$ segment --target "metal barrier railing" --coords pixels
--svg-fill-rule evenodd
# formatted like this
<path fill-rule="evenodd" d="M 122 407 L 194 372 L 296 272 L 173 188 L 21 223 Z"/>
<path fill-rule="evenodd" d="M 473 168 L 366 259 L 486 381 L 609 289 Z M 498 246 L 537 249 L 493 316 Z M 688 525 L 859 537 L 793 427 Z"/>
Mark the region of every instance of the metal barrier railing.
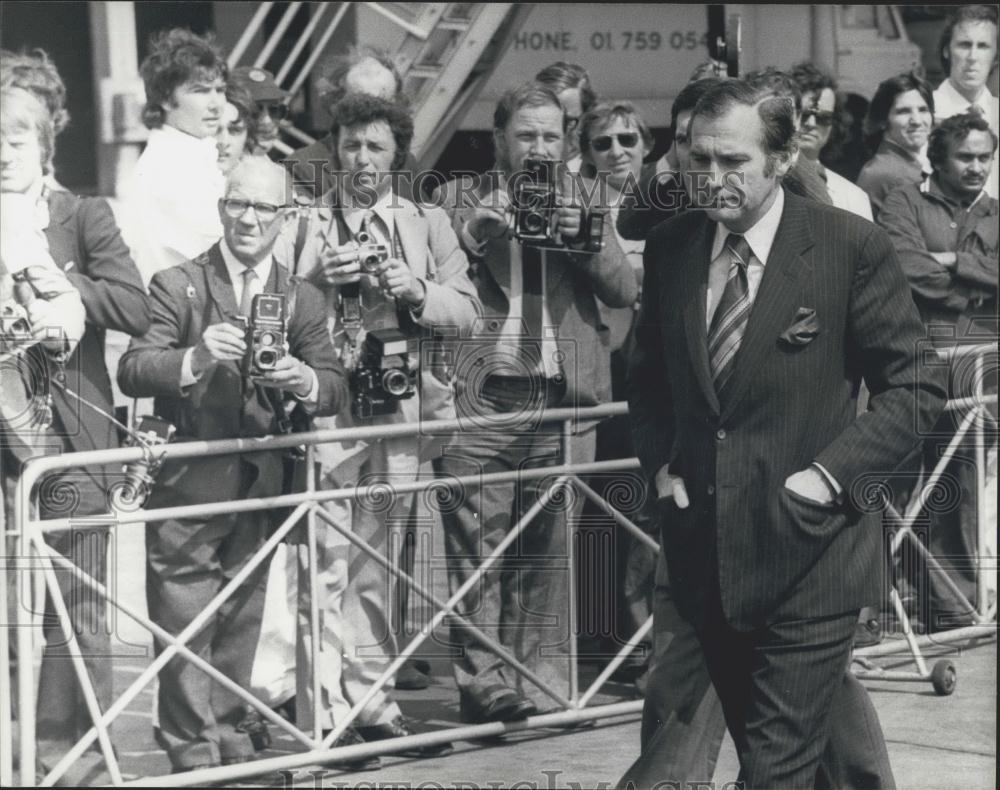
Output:
<path fill-rule="evenodd" d="M 946 696 L 953 692 L 958 679 L 957 668 L 951 659 L 939 659 L 930 669 L 923 654 L 924 648 L 985 638 L 996 638 L 997 600 L 990 602 L 988 595 L 988 570 L 996 571 L 996 557 L 992 557 L 993 569 L 984 568 L 983 546 L 988 545 L 989 529 L 996 533 L 997 525 L 987 517 L 986 476 L 986 427 L 989 423 L 996 430 L 996 422 L 986 406 L 997 404 L 997 394 L 985 394 L 985 356 L 998 354 L 997 343 L 961 346 L 937 350 L 951 364 L 968 357 L 975 357 L 971 380 L 974 384 L 972 395 L 948 401 L 945 411 L 966 412 L 958 428 L 939 459 L 902 516 L 888 501 L 885 509 L 896 530 L 891 541 L 891 553 L 895 555 L 907 540 L 958 602 L 969 610 L 973 624 L 917 638 L 895 584 L 890 587 L 890 599 L 894 612 L 902 628 L 904 639 L 862 648 L 855 652 L 854 659 L 862 668 L 855 673 L 860 678 L 898 681 L 930 681 L 938 695 Z M 913 526 L 960 447 L 970 434 L 974 436 L 977 502 L 976 594 L 978 606 L 970 602 L 913 530 Z M 909 651 L 916 666 L 916 671 L 886 670 L 874 664 L 871 658 Z"/>
<path fill-rule="evenodd" d="M 70 529 L 80 524 L 79 518 L 31 519 L 31 494 L 44 476 L 68 468 L 125 464 L 144 458 L 142 448 L 121 448 L 34 459 L 25 466 L 15 494 L 15 574 L 41 569 L 50 596 L 62 603 L 54 568 L 67 572 L 153 634 L 166 647 L 105 712 L 101 712 L 65 607 L 56 605 L 72 661 L 95 725 L 40 782 L 41 787 L 52 785 L 97 740 L 114 784 L 196 785 L 203 782 L 240 778 L 364 754 L 382 754 L 457 738 L 481 737 L 506 731 L 639 712 L 641 700 L 583 709 L 604 681 L 625 658 L 632 647 L 625 647 L 606 672 L 581 698 L 577 690 L 575 650 L 571 652 L 572 666 L 569 698 L 551 688 L 501 646 L 455 612 L 455 607 L 563 486 L 576 485 L 623 526 L 654 547 L 656 543 L 595 493 L 578 475 L 632 471 L 639 467 L 636 459 L 558 465 L 519 471 L 413 481 L 393 485 L 398 494 L 430 489 L 555 478 L 532 508 L 523 516 L 463 587 L 443 602 L 342 525 L 337 524 L 320 507 L 321 503 L 378 494 L 380 484 L 316 491 L 314 475 L 308 474 L 305 492 L 254 499 L 113 513 L 87 517 L 87 522 L 111 522 L 114 526 L 293 507 L 291 514 L 202 612 L 178 636 L 171 636 L 136 609 L 109 596 L 106 588 L 47 545 L 42 532 Z M 316 518 L 325 522 L 440 610 L 403 650 L 346 717 L 324 738 L 320 730 L 316 673 L 319 650 L 317 600 L 312 594 L 310 618 L 315 732 L 307 735 L 187 648 L 188 643 L 303 517 L 307 518 L 310 589 L 316 589 Z M 109 726 L 169 660 L 178 655 L 196 665 L 308 749 L 306 753 L 125 783 L 110 741 Z M 333 743 L 443 619 L 449 616 L 567 711 L 563 713 L 541 715 L 515 724 L 481 725 L 455 728 L 361 746 L 331 748 Z M 419 424 L 319 431 L 289 436 L 171 444 L 160 448 L 164 458 L 175 459 L 283 449 L 304 445 L 310 448 L 326 442 L 446 434 L 462 431 L 464 420 L 443 420 Z M 35 765 L 32 661 L 18 661 L 19 756 L 21 766 Z M 585 409 L 554 409 L 539 419 L 546 423 L 561 422 L 563 458 L 568 458 L 575 424 L 628 413 L 626 404 L 611 404 Z M 33 633 L 26 620 L 28 607 L 16 606 L 18 656 L 33 654 Z M 3 744 L 11 745 L 9 672 L 0 671 L 0 710 L 4 711 Z M 0 749 L 0 778 L 12 778 L 11 748 Z M 636 645 L 652 626 L 651 618 L 629 645 Z M 21 784 L 32 784 L 34 775 L 22 775 Z M 568 574 L 574 573 L 571 550 Z"/>
<path fill-rule="evenodd" d="M 15 494 L 15 575 L 39 570 L 29 558 L 37 555 L 48 591 L 53 599 L 94 726 L 39 783 L 50 787 L 96 739 L 115 785 L 182 786 L 245 778 L 267 772 L 289 770 L 322 762 L 382 754 L 459 739 L 478 738 L 534 727 L 543 727 L 639 712 L 642 700 L 587 707 L 601 687 L 653 627 L 650 616 L 582 695 L 578 692 L 576 649 L 572 647 L 569 697 L 550 688 L 506 650 L 457 614 L 454 609 L 561 487 L 574 486 L 625 529 L 656 551 L 657 543 L 600 496 L 579 475 L 638 470 L 636 458 L 560 465 L 508 472 L 407 482 L 393 485 L 400 494 L 436 488 L 555 478 L 535 503 L 460 589 L 444 602 L 322 510 L 321 503 L 378 494 L 380 484 L 316 491 L 311 448 L 327 442 L 461 433 L 467 422 L 456 419 L 408 425 L 328 430 L 288 436 L 170 444 L 160 449 L 170 459 L 287 449 L 305 444 L 310 450 L 305 492 L 254 499 L 113 513 L 88 519 L 121 525 L 283 508 L 295 509 L 210 604 L 175 638 L 130 606 L 109 596 L 104 587 L 46 544 L 42 532 L 70 529 L 81 522 L 72 518 L 32 519 L 32 493 L 43 476 L 68 468 L 122 464 L 144 459 L 143 448 L 123 448 L 33 459 L 25 466 Z M 310 595 L 314 733 L 304 733 L 186 647 L 189 641 L 305 516 L 311 591 L 316 589 L 316 523 L 319 518 L 439 610 L 328 735 L 322 734 L 316 671 L 319 651 L 317 595 Z M 305 747 L 307 752 L 242 764 L 124 782 L 110 741 L 109 726 L 171 658 L 178 655 L 193 663 Z M 567 710 L 536 716 L 521 722 L 456 727 L 388 741 L 332 749 L 332 744 L 445 617 L 461 621 L 466 631 Z M 152 633 L 165 648 L 107 710 L 101 713 L 56 581 L 55 566 L 67 572 Z M 10 784 L 13 780 L 10 672 L 6 628 L 0 630 L 0 782 Z M 31 660 L 17 661 L 21 766 L 35 766 L 34 669 Z M 561 423 L 563 459 L 569 458 L 575 424 L 628 413 L 626 403 L 579 409 L 550 409 L 540 421 Z M 980 377 L 975 397 L 950 402 L 949 408 L 970 408 L 949 450 L 951 455 L 973 423 L 982 440 L 988 403 L 996 403 L 996 396 L 983 396 Z M 995 615 L 996 603 L 977 612 L 981 625 L 941 635 L 937 642 L 962 640 L 996 633 L 986 622 Z M 19 657 L 34 655 L 33 631 L 27 618 L 28 607 L 17 606 L 16 638 Z M 948 461 L 948 452 L 903 520 L 894 548 L 909 534 L 920 505 Z M 930 677 L 908 625 L 905 646 L 913 651 L 923 680 Z M 861 660 L 895 651 L 887 645 L 857 652 Z M 981 355 L 997 352 L 992 344 L 955 352 Z M 0 577 L 0 611 L 6 611 L 7 580 Z M 881 679 L 915 679 L 905 673 L 879 673 Z M 20 784 L 34 784 L 34 773 L 21 771 Z M 570 593 L 570 616 L 575 634 L 574 596 Z M 569 576 L 574 575 L 573 552 L 569 551 Z M 982 518 L 979 537 L 990 527 Z M 984 463 L 978 476 L 982 492 Z M 984 461 L 981 441 L 977 461 Z"/>

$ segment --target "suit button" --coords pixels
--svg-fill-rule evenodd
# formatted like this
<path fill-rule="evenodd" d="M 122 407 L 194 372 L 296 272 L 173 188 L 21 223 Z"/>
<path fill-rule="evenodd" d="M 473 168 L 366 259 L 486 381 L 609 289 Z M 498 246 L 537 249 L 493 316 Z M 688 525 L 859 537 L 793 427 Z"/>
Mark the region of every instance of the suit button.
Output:
<path fill-rule="evenodd" d="M 721 441 L 725 439 L 727 434 L 725 430 L 724 429 L 720 429 L 716 432 L 716 436 L 719 441 Z"/>
<path fill-rule="evenodd" d="M 55 373 L 54 377 L 57 382 L 61 384 L 64 384 L 66 380 L 66 375 L 61 369 Z"/>
<path fill-rule="evenodd" d="M 707 487 L 707 493 L 709 496 L 713 496 L 715 492 L 715 488 L 712 484 Z"/>

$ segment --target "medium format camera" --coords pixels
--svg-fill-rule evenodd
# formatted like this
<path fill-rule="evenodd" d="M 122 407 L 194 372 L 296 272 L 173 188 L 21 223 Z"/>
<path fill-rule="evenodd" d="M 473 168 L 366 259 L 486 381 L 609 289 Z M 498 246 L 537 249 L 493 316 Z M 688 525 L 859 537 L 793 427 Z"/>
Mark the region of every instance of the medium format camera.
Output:
<path fill-rule="evenodd" d="M 246 320 L 246 341 L 247 349 L 244 361 L 244 372 L 248 377 L 259 376 L 275 368 L 277 364 L 287 353 L 286 323 L 286 303 L 285 296 L 281 294 L 258 294 L 253 297 L 251 305 L 251 314 Z"/>
<path fill-rule="evenodd" d="M 356 233 L 355 240 L 359 246 L 358 253 L 358 258 L 362 271 L 368 274 L 376 273 L 380 265 L 388 259 L 390 253 L 385 245 L 376 243 L 369 233 L 363 230 Z"/>
<path fill-rule="evenodd" d="M 555 160 L 543 160 L 527 159 L 513 191 L 514 223 L 514 237 L 524 245 L 561 248 L 566 246 L 566 242 L 555 230 L 555 216 L 558 206 L 556 198 L 556 175 L 559 162 Z M 569 241 L 573 243 L 583 242 L 583 250 L 590 252 L 600 252 L 602 248 L 604 213 L 591 211 L 585 213 L 579 236 Z"/>
<path fill-rule="evenodd" d="M 398 402 L 412 397 L 416 393 L 418 369 L 418 339 L 408 337 L 395 329 L 381 329 L 368 332 L 363 343 L 357 365 L 351 374 L 352 412 L 357 419 L 396 413 Z"/>

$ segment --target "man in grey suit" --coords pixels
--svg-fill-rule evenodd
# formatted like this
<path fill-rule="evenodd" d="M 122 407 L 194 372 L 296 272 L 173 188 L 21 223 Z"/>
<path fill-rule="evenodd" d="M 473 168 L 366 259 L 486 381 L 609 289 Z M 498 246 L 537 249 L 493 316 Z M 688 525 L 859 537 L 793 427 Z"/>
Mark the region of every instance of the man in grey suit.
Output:
<path fill-rule="evenodd" d="M 830 717 L 856 717 L 865 691 L 850 675 L 844 680 L 858 610 L 878 593 L 882 542 L 878 516 L 857 494 L 889 473 L 932 425 L 946 397 L 938 373 L 917 367 L 922 329 L 891 244 L 880 230 L 843 212 L 797 198 L 780 187 L 795 145 L 792 102 L 734 79 L 715 86 L 700 99 L 691 120 L 691 169 L 705 172 L 707 211 L 690 211 L 657 227 L 647 242 L 642 308 L 630 373 L 629 398 L 640 460 L 656 484 L 664 519 L 661 538 L 678 613 L 694 627 L 740 758 L 742 780 L 751 788 L 809 787 L 830 780 L 819 764 L 830 739 Z M 856 398 L 862 376 L 872 392 L 869 411 L 856 417 Z M 871 749 L 885 749 L 880 735 L 868 733 Z"/>
<path fill-rule="evenodd" d="M 612 307 L 630 306 L 638 296 L 635 274 L 616 243 L 606 243 L 600 254 L 586 253 L 576 241 L 585 217 L 568 194 L 559 193 L 551 221 L 567 245 L 545 250 L 511 240 L 510 177 L 523 169 L 526 158 L 562 160 L 567 117 L 555 94 L 546 87 L 527 85 L 504 94 L 494 113 L 494 134 L 497 169 L 476 179 L 447 183 L 440 196 L 470 257 L 484 316 L 473 337 L 462 343 L 456 358 L 456 400 L 459 419 L 467 421 L 468 431 L 455 446 L 446 448 L 441 466 L 445 474 L 459 476 L 552 465 L 560 461 L 559 425 L 538 423 L 546 408 L 593 405 L 610 400 L 610 357 L 608 330 L 601 324 L 597 299 Z M 461 603 L 458 612 L 496 639 L 558 692 L 566 692 L 572 631 L 568 624 L 568 504 L 549 503 L 505 557 L 503 571 L 495 566 Z M 443 513 L 451 590 L 458 590 L 545 490 L 545 481 L 504 484 L 466 490 L 459 504 Z M 473 722 L 521 719 L 552 701 L 474 640 L 457 622 L 452 629 L 452 641 L 462 649 L 453 666 L 460 691 L 462 719 Z M 589 430 L 574 438 L 571 461 L 590 461 L 594 455 L 594 433 Z"/>

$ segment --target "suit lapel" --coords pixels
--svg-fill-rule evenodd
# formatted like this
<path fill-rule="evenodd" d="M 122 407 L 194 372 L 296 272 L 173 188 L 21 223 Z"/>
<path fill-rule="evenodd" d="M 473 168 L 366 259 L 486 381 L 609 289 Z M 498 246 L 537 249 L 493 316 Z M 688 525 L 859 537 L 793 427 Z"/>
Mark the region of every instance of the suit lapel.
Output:
<path fill-rule="evenodd" d="M 205 275 L 209 294 L 222 321 L 234 322 L 238 314 L 238 305 L 236 304 L 234 288 L 219 247 L 218 242 L 209 249 L 209 260 L 205 267 Z"/>
<path fill-rule="evenodd" d="M 745 333 L 736 357 L 730 392 L 721 415 L 723 420 L 733 413 L 767 352 L 773 348 L 781 331 L 792 320 L 798 300 L 798 285 L 800 278 L 807 274 L 811 264 L 800 255 L 813 244 L 808 218 L 800 200 L 786 192 L 783 214 L 751 311 Z"/>
<path fill-rule="evenodd" d="M 706 315 L 707 282 L 715 224 L 703 215 L 700 232 L 696 233 L 686 249 L 681 251 L 681 260 L 686 260 L 683 295 L 685 336 L 696 378 L 704 396 L 714 413 L 718 413 L 720 408 L 716 391 L 712 379 L 708 354 Z"/>
<path fill-rule="evenodd" d="M 406 262 L 412 272 L 418 277 L 426 277 L 428 260 L 428 226 L 422 220 L 417 208 L 398 196 L 394 198 L 401 203 L 401 210 L 394 212 L 395 228 L 399 244 Z"/>
<path fill-rule="evenodd" d="M 82 263 L 76 259 L 79 255 L 77 234 L 71 222 L 75 215 L 74 209 L 79 199 L 72 194 L 58 191 L 51 191 L 48 198 L 49 223 L 44 232 L 49 245 L 49 249 L 55 263 L 65 271 L 68 264 L 73 263 L 78 270 Z"/>

